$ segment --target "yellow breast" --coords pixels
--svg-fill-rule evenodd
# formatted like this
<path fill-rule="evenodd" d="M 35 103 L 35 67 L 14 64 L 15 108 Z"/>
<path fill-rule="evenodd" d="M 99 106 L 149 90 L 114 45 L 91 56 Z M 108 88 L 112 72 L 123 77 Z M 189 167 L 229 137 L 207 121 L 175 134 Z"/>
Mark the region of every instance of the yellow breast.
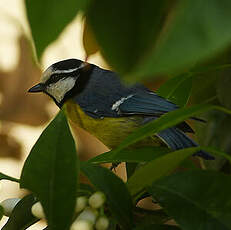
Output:
<path fill-rule="evenodd" d="M 71 99 L 65 103 L 65 110 L 69 119 L 80 127 L 87 131 L 93 135 L 97 138 L 103 143 L 110 148 L 114 148 L 118 146 L 121 142 L 124 139 L 132 132 L 141 125 L 142 121 L 142 117 L 136 116 L 125 117 L 115 118 L 111 118 L 107 117 L 102 119 L 96 119 L 89 116 L 75 103 Z M 161 144 L 159 139 L 156 137 L 150 137 L 139 143 L 139 146 L 145 146 L 149 145 L 153 146 L 158 146 Z"/>

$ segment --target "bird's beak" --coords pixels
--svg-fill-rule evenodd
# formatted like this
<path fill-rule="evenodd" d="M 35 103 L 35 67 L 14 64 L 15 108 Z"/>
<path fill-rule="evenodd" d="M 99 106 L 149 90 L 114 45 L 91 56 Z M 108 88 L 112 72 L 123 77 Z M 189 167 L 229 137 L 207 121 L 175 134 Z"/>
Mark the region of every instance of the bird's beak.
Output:
<path fill-rule="evenodd" d="M 29 89 L 28 92 L 32 93 L 43 92 L 44 90 L 44 85 L 40 83 L 36 85 Z"/>

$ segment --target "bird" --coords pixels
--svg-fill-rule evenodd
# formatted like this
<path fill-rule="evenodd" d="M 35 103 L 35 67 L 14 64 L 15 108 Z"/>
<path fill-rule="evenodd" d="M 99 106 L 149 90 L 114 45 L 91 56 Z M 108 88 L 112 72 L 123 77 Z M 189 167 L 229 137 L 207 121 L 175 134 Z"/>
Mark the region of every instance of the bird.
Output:
<path fill-rule="evenodd" d="M 118 74 L 110 70 L 103 69 L 96 65 L 77 59 L 72 58 L 70 59 L 62 60 L 55 63 L 48 67 L 42 74 L 40 82 L 27 91 L 33 93 L 43 92 L 52 98 L 55 103 L 60 109 L 63 108 L 69 120 L 81 128 L 82 128 L 94 136 L 111 149 L 115 148 L 130 134 L 140 127 L 150 122 L 171 111 L 178 109 L 179 106 L 168 100 L 160 96 L 143 85 L 139 83 L 128 85 L 123 82 Z M 178 150 L 199 145 L 185 133 L 194 133 L 193 130 L 185 121 L 175 126 L 156 133 L 136 143 L 132 148 L 152 146 L 165 146 L 173 150 Z M 194 154 L 207 160 L 211 160 L 215 157 L 202 150 Z"/>

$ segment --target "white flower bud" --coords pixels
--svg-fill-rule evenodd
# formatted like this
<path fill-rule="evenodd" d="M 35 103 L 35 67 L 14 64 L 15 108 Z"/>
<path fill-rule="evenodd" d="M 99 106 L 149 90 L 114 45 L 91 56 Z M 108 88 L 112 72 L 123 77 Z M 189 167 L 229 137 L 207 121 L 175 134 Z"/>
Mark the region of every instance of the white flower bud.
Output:
<path fill-rule="evenodd" d="M 104 194 L 102 192 L 98 191 L 99 192 L 96 192 L 90 196 L 89 201 L 89 205 L 93 208 L 100 208 L 104 203 L 106 199 Z"/>
<path fill-rule="evenodd" d="M 38 202 L 34 204 L 31 209 L 32 214 L 36 217 L 40 219 L 44 219 L 45 218 L 45 214 L 44 213 L 43 208 L 40 202 Z"/>
<path fill-rule="evenodd" d="M 98 215 L 98 212 L 95 210 L 88 207 L 84 209 L 83 212 L 80 213 L 76 220 L 77 221 L 81 220 L 85 220 L 93 224 L 94 224 Z"/>
<path fill-rule="evenodd" d="M 14 208 L 21 199 L 19 198 L 10 198 L 8 199 L 7 199 L 1 202 L 0 204 L 3 208 L 4 215 L 9 217 L 11 214 Z"/>
<path fill-rule="evenodd" d="M 88 221 L 84 220 L 77 220 L 79 221 L 74 221 L 72 225 L 71 226 L 70 230 L 93 230 L 93 224 Z"/>
<path fill-rule="evenodd" d="M 104 230 L 108 229 L 109 225 L 109 221 L 107 217 L 106 216 L 102 216 L 98 218 L 95 225 L 96 230 Z"/>
<path fill-rule="evenodd" d="M 77 198 L 76 201 L 76 205 L 75 209 L 76 213 L 80 212 L 81 211 L 86 207 L 87 203 L 87 198 L 85 196 L 81 196 Z"/>

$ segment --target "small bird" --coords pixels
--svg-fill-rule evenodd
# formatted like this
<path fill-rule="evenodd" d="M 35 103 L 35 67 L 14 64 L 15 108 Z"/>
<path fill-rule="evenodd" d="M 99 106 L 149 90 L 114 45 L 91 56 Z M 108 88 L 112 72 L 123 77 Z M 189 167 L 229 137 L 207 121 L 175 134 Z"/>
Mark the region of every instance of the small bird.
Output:
<path fill-rule="evenodd" d="M 53 64 L 44 71 L 41 78 L 41 82 L 28 90 L 32 93 L 42 92 L 50 96 L 59 108 L 64 107 L 68 118 L 77 125 L 93 135 L 108 147 L 112 149 L 117 147 L 121 142 L 124 139 L 137 128 L 155 119 L 168 112 L 179 108 L 177 105 L 161 97 L 141 84 L 136 84 L 132 86 L 128 86 L 122 83 L 117 73 L 103 69 L 95 65 L 76 59 L 67 59 Z M 136 143 L 134 147 L 153 146 L 166 146 L 174 150 L 197 146 L 199 145 L 184 133 L 193 133 L 192 129 L 185 121 L 173 127 L 169 128 L 144 139 Z M 208 160 L 215 158 L 202 150 L 195 154 Z"/>

